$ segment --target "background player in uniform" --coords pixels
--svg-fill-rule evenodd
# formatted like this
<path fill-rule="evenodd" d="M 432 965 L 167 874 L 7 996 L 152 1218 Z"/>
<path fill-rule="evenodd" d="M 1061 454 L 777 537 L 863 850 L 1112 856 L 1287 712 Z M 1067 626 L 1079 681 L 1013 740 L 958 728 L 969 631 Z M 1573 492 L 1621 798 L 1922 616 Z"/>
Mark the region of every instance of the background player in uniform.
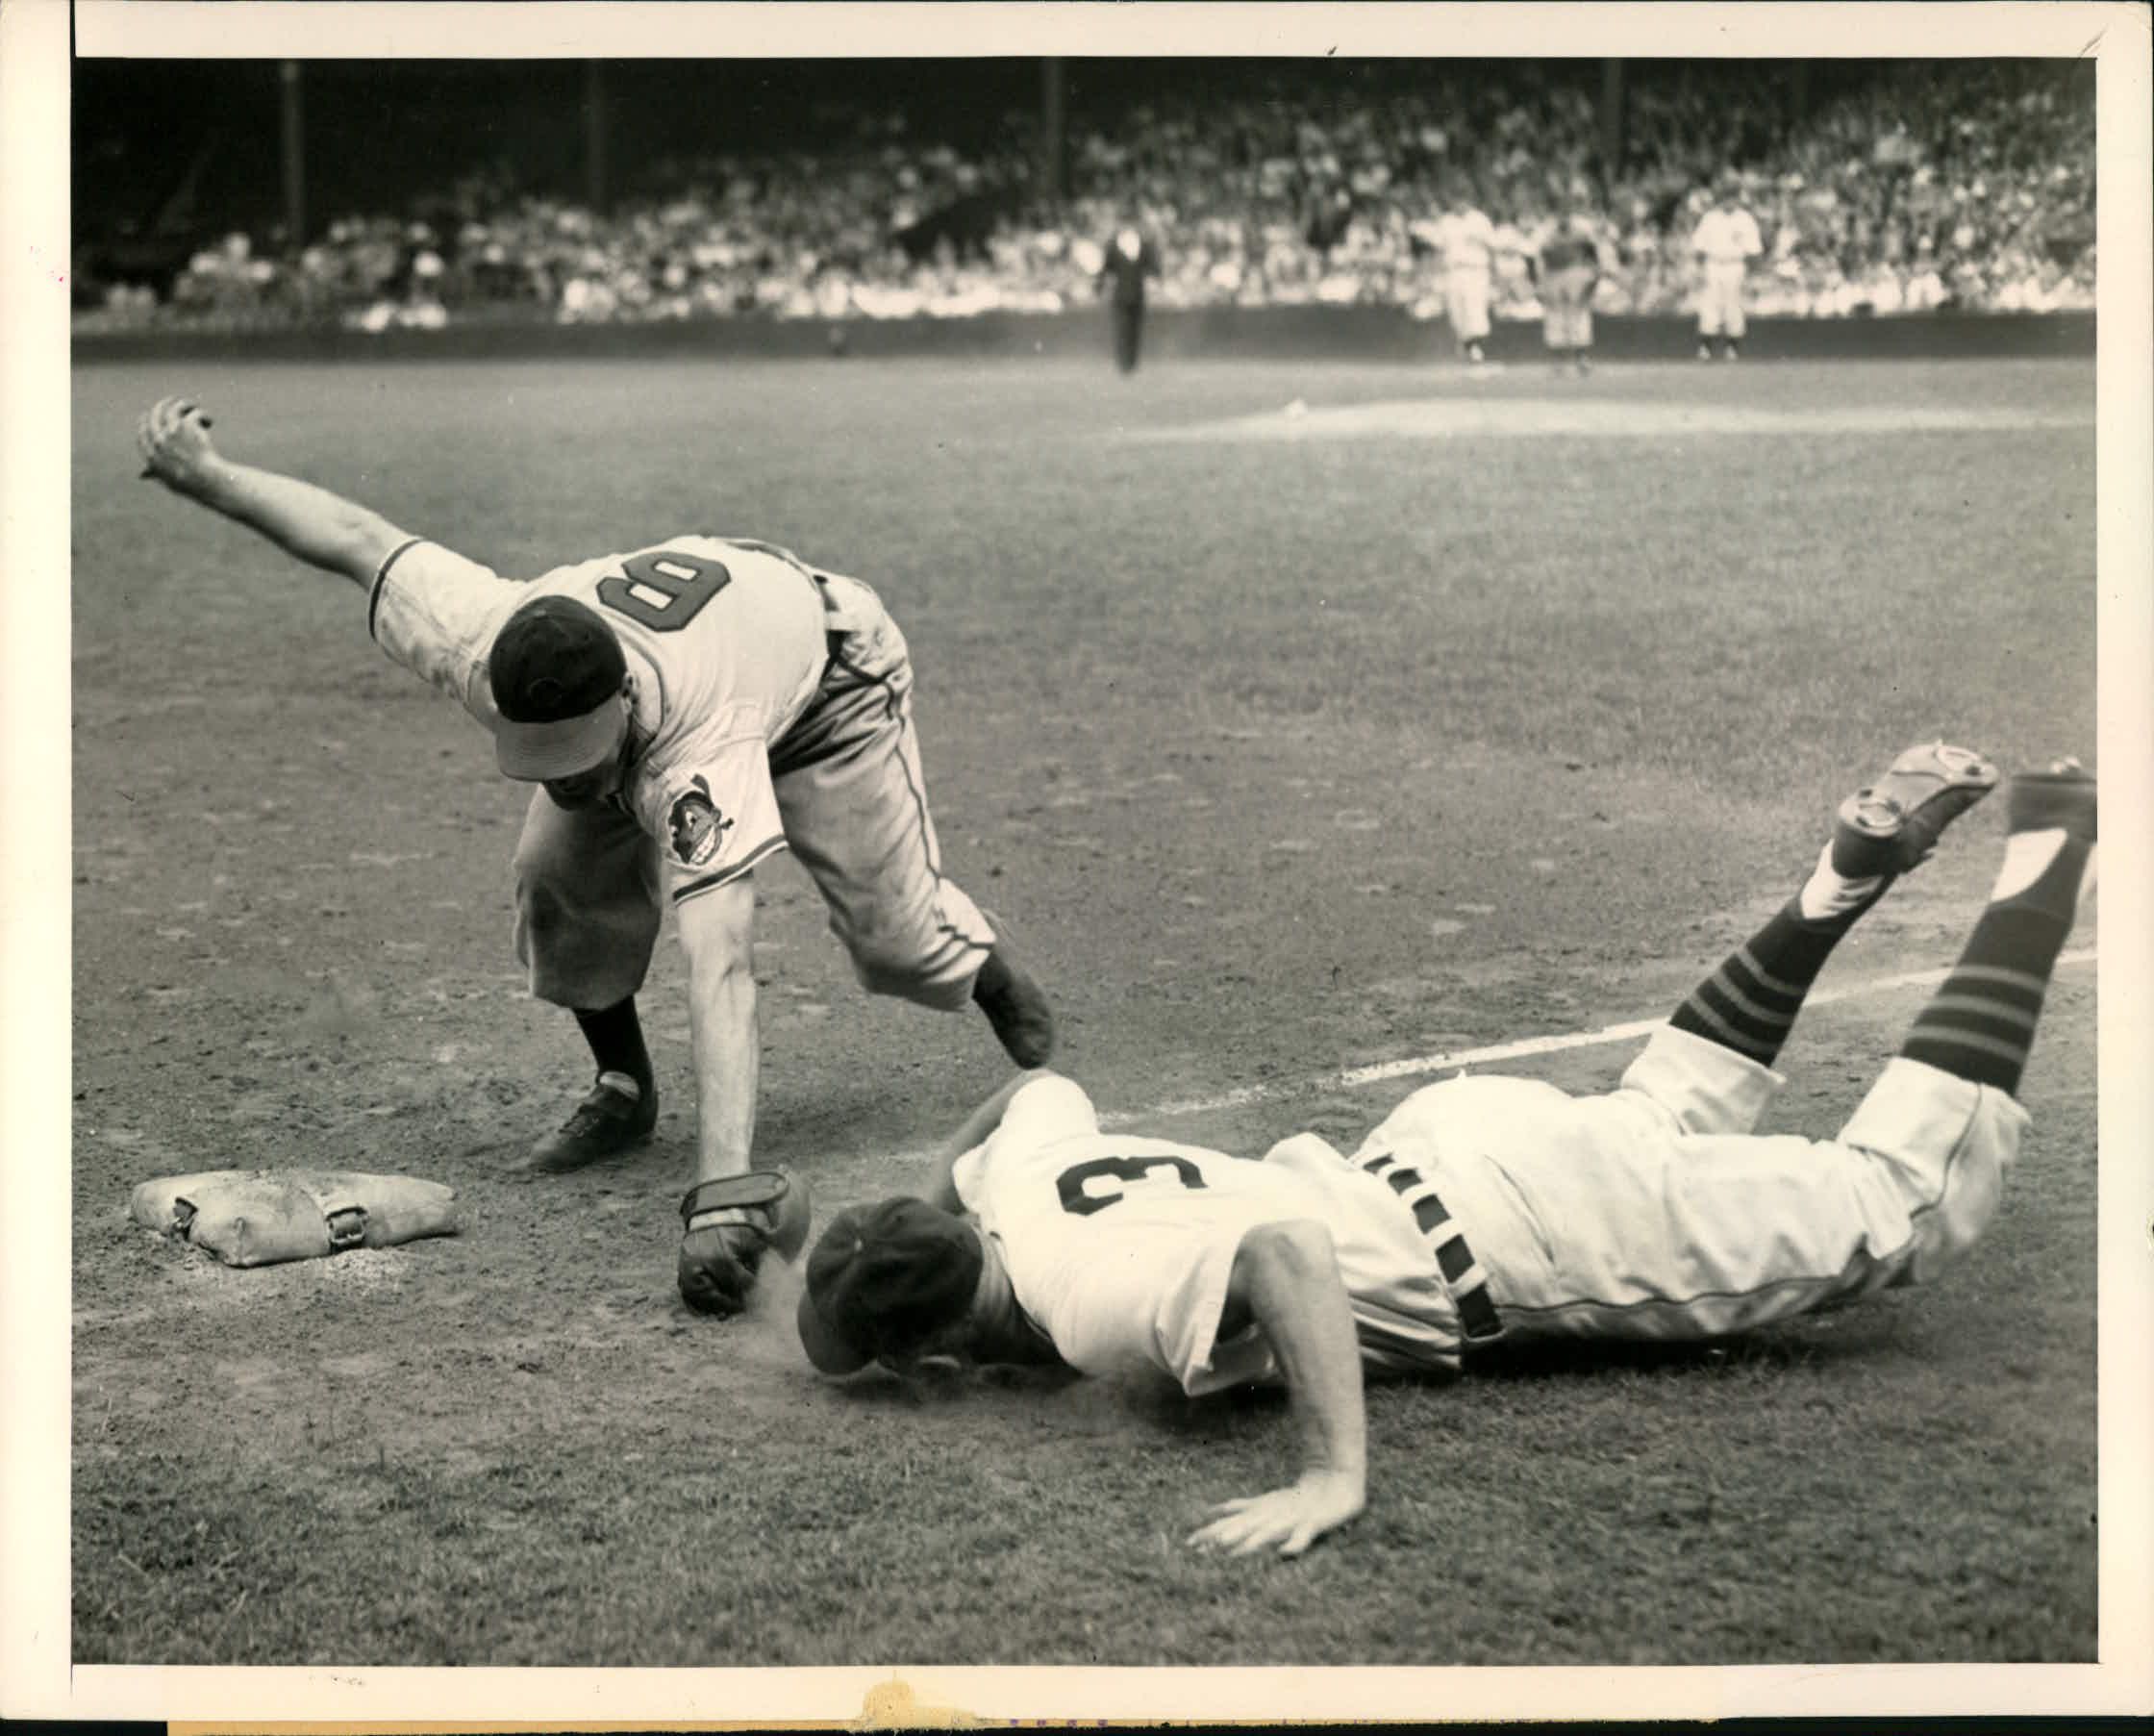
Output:
<path fill-rule="evenodd" d="M 1692 235 L 1691 251 L 1700 267 L 1698 301 L 1699 360 L 1711 360 L 1714 339 L 1721 340 L 1723 359 L 1734 361 L 1746 331 L 1743 298 L 1749 262 L 1763 252 L 1763 243 L 1754 217 L 1741 203 L 1739 188 L 1733 176 L 1724 176 L 1716 183 L 1713 204 L 1700 219 Z"/>
<path fill-rule="evenodd" d="M 654 1124 L 658 1098 L 635 1000 L 669 903 L 688 957 L 698 1131 L 694 1183 L 685 1198 L 677 1282 L 686 1300 L 706 1313 L 736 1313 L 781 1220 L 806 1227 L 782 1173 L 750 1170 L 760 1056 L 752 968 L 753 868 L 789 844 L 825 896 L 831 923 L 866 989 L 950 1010 L 975 1000 L 1020 1067 L 1044 1063 L 1055 1041 L 1050 1008 L 976 905 L 942 873 L 912 723 L 910 656 L 900 631 L 867 585 L 814 569 L 776 546 L 694 534 L 514 582 L 311 484 L 223 459 L 192 403 L 166 398 L 140 419 L 146 475 L 367 590 L 369 632 L 390 657 L 463 705 L 493 733 L 501 771 L 535 786 L 514 860 L 517 950 L 537 997 L 572 1009 L 595 1060 L 597 1082 L 568 1121 L 530 1154 L 538 1170 L 571 1170 L 642 1141 Z"/>
<path fill-rule="evenodd" d="M 1591 297 L 1603 270 L 1601 247 L 1590 222 L 1581 212 L 1574 211 L 1563 218 L 1540 243 L 1535 263 L 1538 287 L 1543 309 L 1544 344 L 1559 367 L 1567 361 L 1581 374 L 1590 371 L 1590 353 L 1592 341 Z"/>
<path fill-rule="evenodd" d="M 1472 365 L 1486 361 L 1485 343 L 1490 332 L 1489 312 L 1496 237 L 1490 217 L 1475 205 L 1468 189 L 1461 182 L 1448 189 L 1443 213 L 1433 227 L 1430 239 L 1440 256 L 1446 314 L 1462 356 Z"/>
<path fill-rule="evenodd" d="M 1085 1093 L 1053 1073 L 1012 1082 L 958 1133 L 931 1200 L 900 1199 L 838 1215 L 811 1255 L 797 1322 L 809 1359 L 829 1373 L 944 1352 L 985 1361 L 1061 1361 L 1089 1373 L 1160 1370 L 1193 1396 L 1258 1379 L 1284 1382 L 1301 1433 L 1301 1473 L 1290 1486 L 1219 1506 L 1190 1540 L 1198 1547 L 1293 1553 L 1361 1512 L 1366 1492 L 1362 1371 L 1456 1373 L 1466 1350 L 1547 1337 L 1694 1340 L 1735 1333 L 1932 1276 L 1991 1219 L 2028 1118 L 2015 1098 L 2053 965 L 2073 921 L 2095 835 L 2095 783 L 2071 762 L 2013 781 L 2004 866 L 1959 962 L 1850 1120 L 1829 1142 L 1752 1132 L 1779 1080 L 1770 1067 L 1834 944 L 1997 778 L 1979 755 L 1941 745 L 1909 750 L 1877 785 L 1849 798 L 1801 892 L 1691 993 L 1607 1094 L 1574 1097 L 1542 1081 L 1465 1075 L 1415 1090 L 1347 1158 L 1313 1133 L 1282 1141 L 1261 1162 L 1100 1129 Z"/>

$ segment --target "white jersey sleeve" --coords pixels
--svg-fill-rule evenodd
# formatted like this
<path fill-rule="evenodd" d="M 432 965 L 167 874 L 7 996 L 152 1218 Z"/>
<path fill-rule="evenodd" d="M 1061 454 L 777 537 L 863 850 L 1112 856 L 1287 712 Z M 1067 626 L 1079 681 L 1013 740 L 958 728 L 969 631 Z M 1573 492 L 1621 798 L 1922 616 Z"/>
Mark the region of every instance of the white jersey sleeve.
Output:
<path fill-rule="evenodd" d="M 389 553 L 377 572 L 369 592 L 368 624 L 370 634 L 388 656 L 463 706 L 474 718 L 490 729 L 494 721 L 490 691 L 486 678 L 487 658 L 499 626 L 526 593 L 523 587 L 435 542 L 413 538 Z"/>
<path fill-rule="evenodd" d="M 989 1158 L 998 1152 L 1016 1153 L 1098 1132 L 1096 1113 L 1088 1094 L 1072 1080 L 1055 1073 L 1043 1072 L 1018 1089 L 1005 1105 L 1001 1119 L 987 1140 L 960 1157 L 953 1170 L 953 1185 L 968 1210 L 979 1211 L 978 1197 Z"/>
<path fill-rule="evenodd" d="M 659 775 L 642 778 L 634 797 L 639 824 L 660 842 L 667 897 L 674 903 L 743 876 L 787 844 L 769 767 L 767 744 L 760 730 L 726 732 L 721 724 L 674 753 Z"/>
<path fill-rule="evenodd" d="M 1280 1207 L 1238 1197 L 1178 1202 L 1168 1217 L 1128 1215 L 1091 1231 L 1073 1230 L 1027 1264 L 1029 1282 L 1017 1295 L 1070 1366 L 1095 1375 L 1125 1375 L 1148 1369 L 1164 1372 L 1193 1397 L 1277 1375 L 1268 1342 L 1254 1327 L 1226 1342 L 1217 1336 L 1237 1256 L 1248 1231 L 1283 1217 Z M 1072 1153 L 1071 1172 L 1101 1165 L 1085 1178 L 1092 1196 L 1126 1201 L 1152 1188 L 1190 1191 L 1185 1181 L 1165 1179 L 1165 1170 L 1139 1170 L 1150 1155 L 1118 1149 L 1087 1159 Z M 1011 1260 L 1014 1287 L 1018 1263 Z"/>

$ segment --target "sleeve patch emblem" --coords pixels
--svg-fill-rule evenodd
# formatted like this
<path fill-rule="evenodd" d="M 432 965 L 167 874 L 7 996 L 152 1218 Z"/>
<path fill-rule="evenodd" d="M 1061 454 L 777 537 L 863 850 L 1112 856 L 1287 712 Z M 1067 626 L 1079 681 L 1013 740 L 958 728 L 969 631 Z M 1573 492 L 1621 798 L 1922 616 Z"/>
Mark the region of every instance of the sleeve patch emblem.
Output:
<path fill-rule="evenodd" d="M 710 795 L 708 784 L 700 775 L 691 779 L 691 787 L 674 799 L 668 814 L 669 845 L 676 860 L 689 868 L 708 865 L 718 853 L 725 834 L 736 822 L 722 815 Z"/>

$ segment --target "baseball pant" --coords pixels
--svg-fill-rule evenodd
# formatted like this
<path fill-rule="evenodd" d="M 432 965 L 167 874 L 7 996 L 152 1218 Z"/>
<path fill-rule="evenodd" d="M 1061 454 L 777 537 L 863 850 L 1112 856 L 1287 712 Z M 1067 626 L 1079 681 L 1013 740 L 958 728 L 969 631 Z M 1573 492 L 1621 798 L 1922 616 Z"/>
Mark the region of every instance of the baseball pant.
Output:
<path fill-rule="evenodd" d="M 943 876 L 911 713 L 912 671 L 905 639 L 873 591 L 857 580 L 818 574 L 828 613 L 831 655 L 817 696 L 770 753 L 773 788 L 788 843 L 825 897 L 830 923 L 865 989 L 945 1010 L 963 1008 L 994 938 L 990 924 L 963 890 Z M 661 928 L 662 882 L 658 843 L 616 807 L 566 811 L 535 790 L 514 857 L 516 950 L 536 997 L 571 1008 L 612 1006 L 640 989 Z"/>
<path fill-rule="evenodd" d="M 1446 276 L 1446 300 L 1447 317 L 1457 340 L 1461 344 L 1485 340 L 1490 334 L 1490 285 L 1487 270 L 1453 271 Z"/>
<path fill-rule="evenodd" d="M 1568 267 L 1549 275 L 1544 301 L 1544 343 L 1551 350 L 1588 349 L 1592 341 L 1592 320 L 1590 297 L 1595 274 L 1589 268 Z"/>
<path fill-rule="evenodd" d="M 1743 303 L 1745 265 L 1742 262 L 1713 262 L 1706 264 L 1697 307 L 1700 337 L 1723 336 L 1739 340 L 1746 331 Z"/>
<path fill-rule="evenodd" d="M 1506 1336 L 1689 1340 L 1735 1333 L 1931 1276 L 1974 1241 L 1992 1216 L 2029 1118 L 2009 1094 L 1896 1056 L 1834 1140 L 1753 1134 L 1751 1130 L 1779 1081 L 1769 1069 L 1690 1033 L 1664 1026 L 1609 1094 L 1575 1098 L 1537 1082 L 1491 1078 L 1448 1081 L 1410 1095 L 1365 1145 L 1422 1162 L 1485 1273 Z M 1492 1138 L 1472 1126 L 1474 1103 L 1458 1087 L 1527 1088 L 1484 1093 Z"/>

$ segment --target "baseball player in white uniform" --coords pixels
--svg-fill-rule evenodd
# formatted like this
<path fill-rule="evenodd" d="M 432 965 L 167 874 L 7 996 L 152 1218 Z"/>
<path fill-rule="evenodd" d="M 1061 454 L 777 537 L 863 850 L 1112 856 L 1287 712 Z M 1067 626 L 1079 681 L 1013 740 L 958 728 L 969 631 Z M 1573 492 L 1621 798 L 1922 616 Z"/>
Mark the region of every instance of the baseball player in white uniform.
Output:
<path fill-rule="evenodd" d="M 1741 203 L 1734 180 L 1724 179 L 1716 185 L 1714 202 L 1692 233 L 1691 251 L 1700 267 L 1697 308 L 1700 360 L 1712 359 L 1714 340 L 1720 340 L 1724 359 L 1733 362 L 1746 331 L 1743 296 L 1749 263 L 1763 252 L 1763 242 L 1753 216 Z"/>
<path fill-rule="evenodd" d="M 462 705 L 493 735 L 501 771 L 535 786 L 515 858 L 515 945 L 536 997 L 572 1009 L 592 1052 L 598 1078 L 568 1121 L 531 1151 L 533 1169 L 572 1170 L 648 1138 L 658 1099 L 636 1004 L 666 906 L 673 910 L 689 967 L 690 1030 L 699 1108 L 695 1183 L 685 1197 L 678 1282 L 685 1299 L 704 1313 L 737 1313 L 782 1217 L 805 1222 L 783 1171 L 749 1170 L 760 1058 L 752 965 L 753 868 L 789 845 L 824 894 L 831 924 L 866 989 L 947 1010 L 976 1001 L 1020 1067 L 1044 1063 L 1055 1041 L 1049 1006 L 975 904 L 942 871 L 912 723 L 910 657 L 900 630 L 866 584 L 817 569 L 772 544 L 692 533 L 516 582 L 308 483 L 227 461 L 210 442 L 207 418 L 187 400 L 164 399 L 143 416 L 139 435 L 149 476 L 365 589 L 368 629 L 387 655 Z"/>
<path fill-rule="evenodd" d="M 1446 314 L 1462 357 L 1477 365 L 1486 360 L 1485 344 L 1490 335 L 1490 308 L 1492 269 L 1497 247 L 1496 234 L 1489 215 L 1475 205 L 1465 189 L 1455 189 L 1446 200 L 1444 212 L 1433 227 L 1432 238 L 1440 256 L 1443 274 Z"/>
<path fill-rule="evenodd" d="M 1842 804 L 1832 837 L 1798 894 L 1692 992 L 1607 1094 L 1577 1096 L 1522 1077 L 1463 1076 L 1415 1090 L 1349 1156 L 1305 1132 L 1255 1162 L 1165 1141 L 1101 1132 L 1087 1094 L 1053 1073 L 1019 1077 L 979 1111 L 952 1142 L 932 1200 L 901 1199 L 838 1215 L 811 1254 L 797 1321 L 810 1361 L 833 1374 L 940 1353 L 984 1360 L 1062 1362 L 1090 1374 L 1154 1369 L 1195 1396 L 1251 1380 L 1285 1384 L 1302 1433 L 1301 1473 L 1291 1486 L 1217 1507 L 1190 1540 L 1198 1547 L 1293 1553 L 1360 1512 L 1366 1497 L 1362 1372 L 1455 1374 L 1479 1351 L 1548 1337 L 1702 1341 L 1930 1278 L 1990 1222 L 2029 1118 L 2015 1097 L 2053 965 L 2073 921 L 2095 836 L 2095 781 L 2070 761 L 2013 781 L 2005 865 L 1959 962 L 1847 1123 L 1828 1141 L 1752 1131 L 1779 1081 L 1772 1066 L 1811 985 L 1836 943 L 1998 777 L 1981 756 L 1939 743 L 1903 753 L 1884 778 Z"/>

